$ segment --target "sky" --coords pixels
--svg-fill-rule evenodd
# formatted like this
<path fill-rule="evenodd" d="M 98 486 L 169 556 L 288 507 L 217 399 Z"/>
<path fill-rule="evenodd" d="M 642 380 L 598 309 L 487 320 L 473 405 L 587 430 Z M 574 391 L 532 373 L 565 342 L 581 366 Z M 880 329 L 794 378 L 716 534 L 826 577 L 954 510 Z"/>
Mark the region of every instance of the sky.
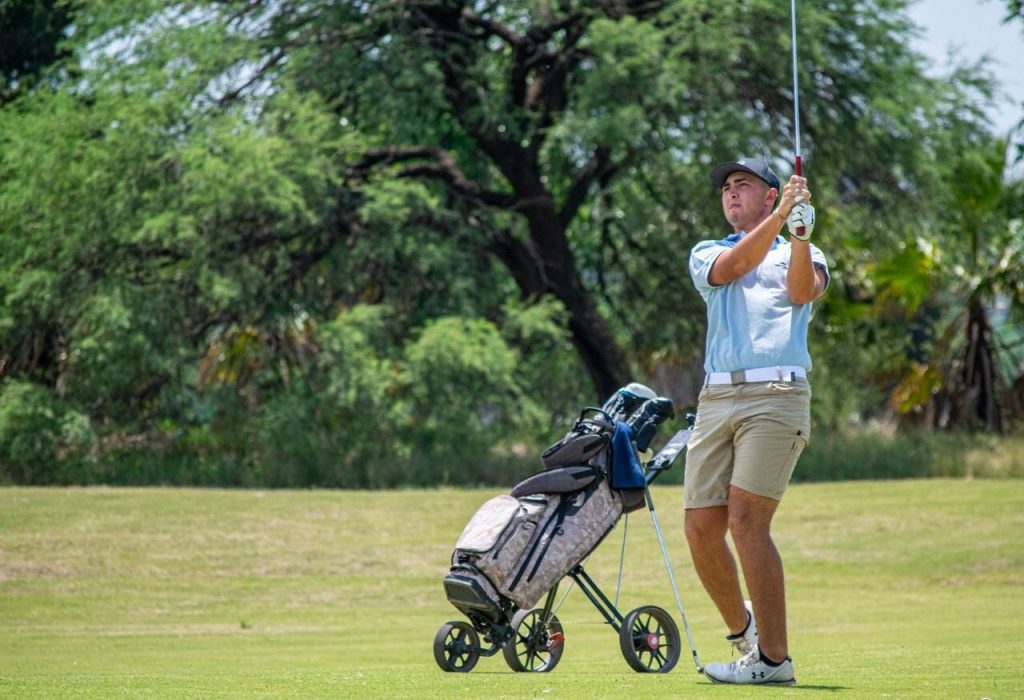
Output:
<path fill-rule="evenodd" d="M 991 57 L 990 67 L 1007 95 L 990 114 L 995 132 L 1005 136 L 1024 116 L 1024 23 L 1017 21 L 1003 25 L 1000 20 L 1006 15 L 1006 0 L 918 0 L 910 9 L 910 18 L 923 32 L 915 44 L 918 51 L 933 61 L 935 74 L 943 75 L 950 47 L 957 49 L 965 59 L 975 59 L 987 54 Z"/>

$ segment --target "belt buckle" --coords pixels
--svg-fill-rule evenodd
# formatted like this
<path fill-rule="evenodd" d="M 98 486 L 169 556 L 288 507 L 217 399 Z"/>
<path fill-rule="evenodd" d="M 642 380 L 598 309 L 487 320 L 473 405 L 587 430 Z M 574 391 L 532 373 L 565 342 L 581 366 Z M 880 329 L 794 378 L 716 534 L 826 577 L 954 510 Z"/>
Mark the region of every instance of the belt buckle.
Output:
<path fill-rule="evenodd" d="M 735 384 L 740 384 L 746 382 L 746 374 L 745 370 L 740 370 L 736 371 L 730 371 L 730 383 Z"/>

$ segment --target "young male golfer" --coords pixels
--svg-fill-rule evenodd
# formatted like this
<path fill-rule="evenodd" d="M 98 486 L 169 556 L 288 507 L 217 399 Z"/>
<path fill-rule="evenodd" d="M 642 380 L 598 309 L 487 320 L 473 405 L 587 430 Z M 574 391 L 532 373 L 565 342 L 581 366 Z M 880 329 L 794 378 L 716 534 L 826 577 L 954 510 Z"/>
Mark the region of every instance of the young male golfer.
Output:
<path fill-rule="evenodd" d="M 830 280 L 825 257 L 809 240 L 815 224 L 806 178 L 794 175 L 780 192 L 779 178 L 764 161 L 748 158 L 714 167 L 711 182 L 720 189 L 723 212 L 734 233 L 723 239 L 700 242 L 691 252 L 689 267 L 692 280 L 707 305 L 706 380 L 699 396 L 696 425 L 688 447 L 685 477 L 685 530 L 696 571 L 730 631 L 727 638 L 743 656 L 730 663 L 707 663 L 703 673 L 714 682 L 741 684 L 794 684 L 796 680 L 788 649 L 783 566 L 770 534 L 771 522 L 799 456 L 810 436 L 810 388 L 806 377 L 812 365 L 806 342 L 812 302 L 823 294 Z M 751 601 L 744 601 L 735 559 L 725 537 L 730 532 Z M 788 225 L 789 241 L 778 235 Z"/>

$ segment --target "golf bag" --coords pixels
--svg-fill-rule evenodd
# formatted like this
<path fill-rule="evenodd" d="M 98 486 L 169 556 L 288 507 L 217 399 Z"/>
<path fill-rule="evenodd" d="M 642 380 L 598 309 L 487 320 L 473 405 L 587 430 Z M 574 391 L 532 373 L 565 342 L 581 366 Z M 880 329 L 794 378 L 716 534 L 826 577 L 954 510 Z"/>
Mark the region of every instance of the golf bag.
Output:
<path fill-rule="evenodd" d="M 645 481 L 635 451 L 642 439 L 645 450 L 658 424 L 672 416 L 672 401 L 656 397 L 649 388 L 633 383 L 615 393 L 602 408 L 585 409 L 567 435 L 544 452 L 541 458 L 545 469 L 514 486 L 510 495 L 500 495 L 485 502 L 470 520 L 458 540 L 444 584 L 449 601 L 479 626 L 501 624 L 510 618 L 514 607 L 529 609 L 564 576 L 592 552 L 616 524 L 622 514 L 642 506 Z"/>
<path fill-rule="evenodd" d="M 521 608 L 529 608 L 574 566 L 591 552 L 612 528 L 623 511 L 622 499 L 611 490 L 598 469 L 594 468 L 586 474 L 575 474 L 569 477 L 587 485 L 570 493 L 540 493 L 521 496 L 498 496 L 486 502 L 472 518 L 457 542 L 450 575 L 445 579 L 446 592 L 458 608 L 466 602 L 458 589 L 468 586 L 483 594 L 485 607 L 501 608 L 500 596 L 509 599 Z"/>

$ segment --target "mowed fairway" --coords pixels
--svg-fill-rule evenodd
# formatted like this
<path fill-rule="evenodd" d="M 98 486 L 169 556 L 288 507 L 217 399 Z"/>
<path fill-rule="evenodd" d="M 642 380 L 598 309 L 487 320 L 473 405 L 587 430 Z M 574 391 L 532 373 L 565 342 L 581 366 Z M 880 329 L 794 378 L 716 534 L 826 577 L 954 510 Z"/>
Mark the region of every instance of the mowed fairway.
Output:
<path fill-rule="evenodd" d="M 385 492 L 286 491 L 282 492 L 156 489 L 0 489 L 0 697 L 186 697 L 744 698 L 758 696 L 809 698 L 1024 698 L 1024 544 L 1024 481 L 929 480 L 793 486 L 781 508 L 774 533 L 787 565 L 792 650 L 799 685 L 781 690 L 713 686 L 695 671 L 687 644 L 676 670 L 664 676 L 631 672 L 620 652 L 616 635 L 577 590 L 572 592 L 559 612 L 567 638 L 561 664 L 550 674 L 512 674 L 500 656 L 482 659 L 471 674 L 444 674 L 432 660 L 432 640 L 441 623 L 462 618 L 445 600 L 441 584 L 452 545 L 476 507 L 498 490 L 428 490 Z M 682 533 L 681 488 L 659 486 L 653 494 L 702 662 L 729 660 L 723 629 L 692 570 Z M 656 603 L 679 616 L 646 510 L 630 515 L 621 609 Z M 591 573 L 613 597 L 623 529 L 622 521 L 587 564 Z"/>

